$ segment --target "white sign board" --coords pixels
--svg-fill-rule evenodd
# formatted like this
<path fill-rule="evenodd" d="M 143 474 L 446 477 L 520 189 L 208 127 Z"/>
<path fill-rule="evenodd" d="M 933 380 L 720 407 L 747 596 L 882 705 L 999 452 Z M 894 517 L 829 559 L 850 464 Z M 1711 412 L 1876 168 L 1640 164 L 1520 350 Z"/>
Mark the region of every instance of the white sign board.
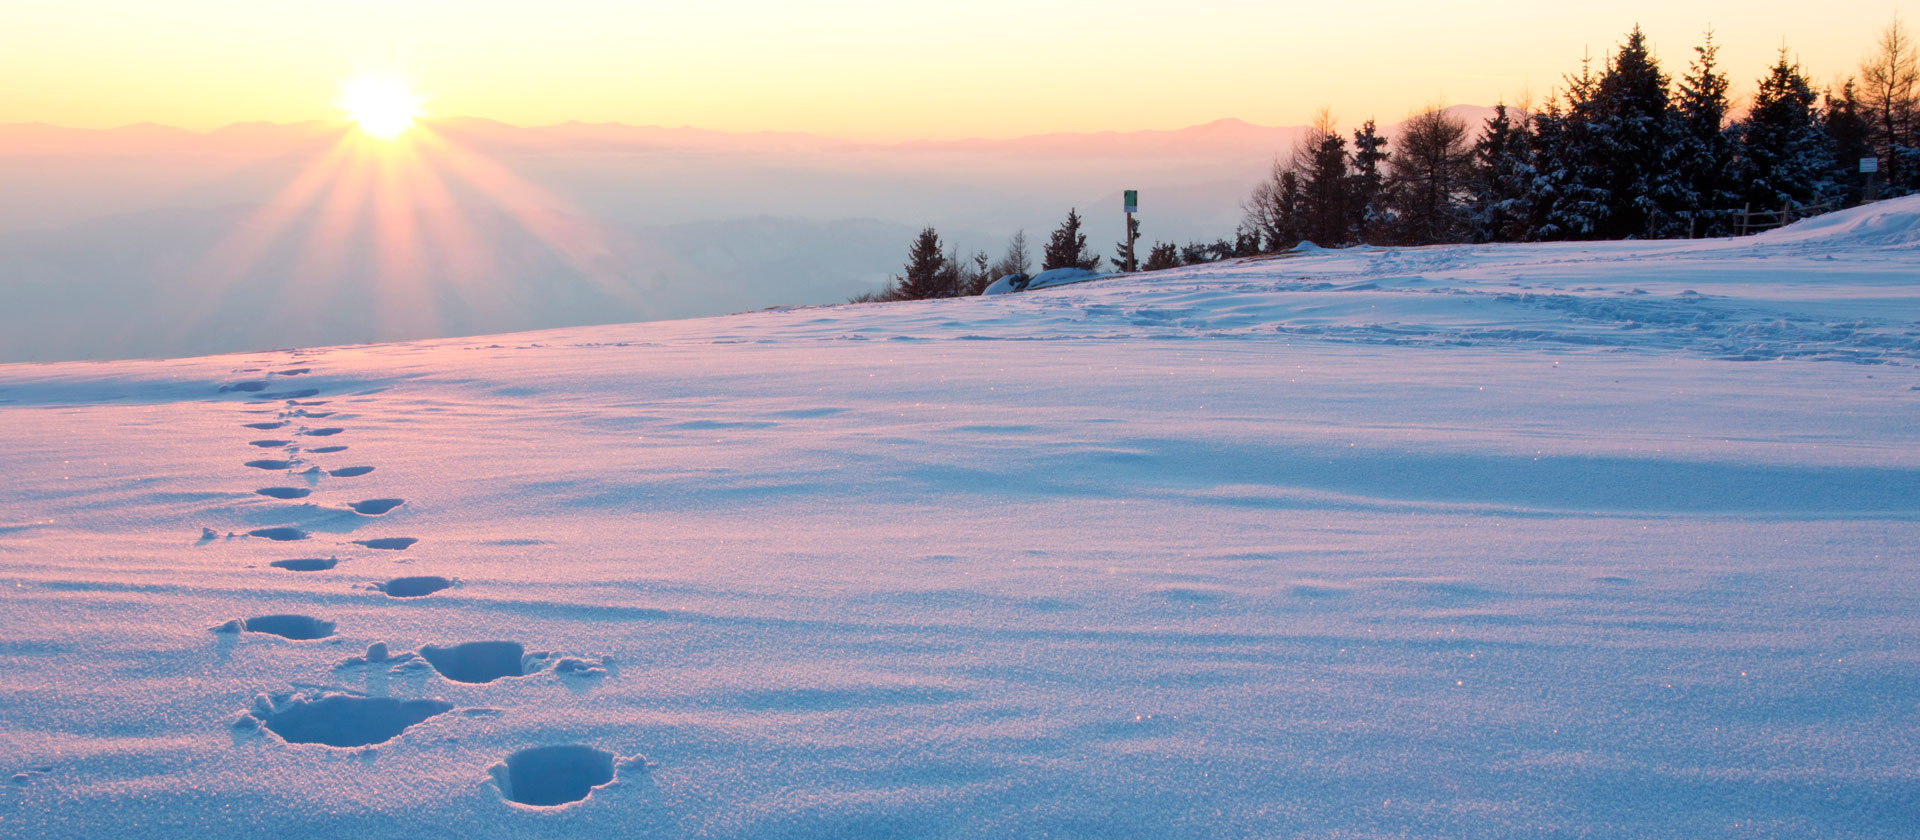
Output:
<path fill-rule="evenodd" d="M 1878 169 L 1878 160 L 1874 157 L 1859 158 L 1859 173 L 1876 173 Z"/>

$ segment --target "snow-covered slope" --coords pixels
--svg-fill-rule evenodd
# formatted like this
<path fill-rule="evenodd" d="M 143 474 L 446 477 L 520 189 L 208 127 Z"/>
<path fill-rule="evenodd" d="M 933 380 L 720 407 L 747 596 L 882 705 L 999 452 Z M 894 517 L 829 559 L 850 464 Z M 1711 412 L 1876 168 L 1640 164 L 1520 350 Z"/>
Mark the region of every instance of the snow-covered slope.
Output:
<path fill-rule="evenodd" d="M 927 837 L 1910 836 L 1920 804 L 1920 525 L 1920 199 L 1846 212 L 1745 241 L 1351 250 L 1172 271 L 985 299 L 786 310 L 699 320 L 183 360 L 0 366 L 0 803 L 0 836 Z"/>

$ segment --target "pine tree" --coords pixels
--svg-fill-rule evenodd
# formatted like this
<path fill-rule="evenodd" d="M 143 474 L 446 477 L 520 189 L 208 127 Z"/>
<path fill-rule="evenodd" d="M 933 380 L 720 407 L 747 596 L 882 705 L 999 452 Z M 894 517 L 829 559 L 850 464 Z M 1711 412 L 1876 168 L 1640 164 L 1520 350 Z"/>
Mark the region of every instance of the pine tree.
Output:
<path fill-rule="evenodd" d="M 935 297 L 954 297 L 963 294 L 965 267 L 957 245 L 951 247 L 937 276 Z"/>
<path fill-rule="evenodd" d="M 1288 170 L 1281 179 L 1279 190 L 1280 205 L 1285 209 L 1281 227 L 1283 235 L 1278 239 L 1269 240 L 1265 243 L 1269 251 L 1278 252 L 1296 247 L 1305 237 L 1305 227 L 1302 208 L 1304 202 L 1300 179 L 1297 173 Z"/>
<path fill-rule="evenodd" d="M 1262 251 L 1262 237 L 1258 232 L 1242 224 L 1236 230 L 1235 237 L 1232 247 L 1232 255 L 1236 257 L 1247 257 L 1259 255 Z"/>
<path fill-rule="evenodd" d="M 1404 244 L 1452 243 L 1464 238 L 1465 224 L 1461 205 L 1467 185 L 1471 157 L 1466 124 L 1437 108 L 1413 116 L 1403 127 L 1399 140 L 1399 150 L 1391 159 L 1391 188 L 1387 191 L 1392 212 L 1385 219 L 1390 223 L 1392 240 Z"/>
<path fill-rule="evenodd" d="M 1119 271 L 1126 272 L 1137 270 L 1137 262 L 1135 252 L 1135 243 L 1138 239 L 1140 223 L 1136 217 L 1128 216 L 1127 223 L 1131 236 L 1116 243 L 1116 254 L 1112 261 Z"/>
<path fill-rule="evenodd" d="M 995 279 L 1012 275 L 1028 275 L 1031 271 L 1031 265 L 1028 244 L 1023 230 L 1017 230 L 1009 239 L 1005 252 L 999 261 L 995 262 L 990 273 L 994 275 Z"/>
<path fill-rule="evenodd" d="M 1632 237 L 1658 238 L 1686 233 L 1677 213 L 1686 206 L 1686 192 L 1679 171 L 1679 126 L 1670 101 L 1668 80 L 1649 49 L 1643 31 L 1636 25 L 1600 80 L 1595 92 L 1598 115 L 1593 125 L 1603 159 L 1599 160 L 1600 187 L 1607 192 L 1610 211 L 1598 230 L 1601 238 L 1622 239 Z"/>
<path fill-rule="evenodd" d="M 1689 193 L 1682 173 L 1681 127 L 1668 94 L 1668 80 L 1647 46 L 1643 32 L 1636 26 L 1597 80 L 1585 60 L 1579 77 L 1569 77 L 1564 111 L 1551 102 L 1547 113 L 1536 117 L 1536 192 L 1542 204 L 1536 239 L 1660 237 L 1684 235 Z"/>
<path fill-rule="evenodd" d="M 1690 235 L 1703 237 L 1724 236 L 1731 232 L 1732 212 L 1743 200 L 1735 180 L 1733 143 L 1727 129 L 1729 80 L 1717 67 L 1717 46 L 1709 29 L 1701 46 L 1695 47 L 1696 59 L 1679 85 L 1675 104 L 1682 131 L 1681 166 L 1686 194 L 1681 216 L 1686 219 Z"/>
<path fill-rule="evenodd" d="M 1526 223 L 1531 214 L 1533 168 L 1531 158 L 1532 120 L 1524 117 L 1517 123 L 1512 119 L 1505 104 L 1495 105 L 1495 114 L 1487 120 L 1472 150 L 1471 173 L 1468 186 L 1467 231 L 1470 242 L 1518 241 L 1527 238 Z"/>
<path fill-rule="evenodd" d="M 1235 244 L 1223 238 L 1211 243 L 1191 242 L 1179 249 L 1181 265 L 1197 265 L 1220 261 L 1234 257 Z"/>
<path fill-rule="evenodd" d="M 1081 232 L 1081 220 L 1077 213 L 1077 208 L 1072 208 L 1067 219 L 1062 226 L 1054 231 L 1044 249 L 1042 271 L 1071 267 L 1092 271 L 1097 269 L 1102 258 L 1088 250 L 1086 234 Z"/>
<path fill-rule="evenodd" d="M 1387 139 L 1379 135 L 1374 119 L 1369 119 L 1354 133 L 1353 150 L 1350 157 L 1351 181 L 1349 192 L 1350 241 L 1380 242 L 1385 239 L 1393 225 L 1391 218 L 1393 201 L 1383 167 L 1390 159 Z"/>
<path fill-rule="evenodd" d="M 978 251 L 966 262 L 966 266 L 962 273 L 960 294 L 967 296 L 978 296 L 997 278 L 994 273 L 991 258 L 986 251 Z"/>
<path fill-rule="evenodd" d="M 1299 242 L 1299 227 L 1297 219 L 1298 179 L 1290 166 L 1275 160 L 1267 178 L 1257 183 L 1251 195 L 1242 205 L 1243 217 L 1242 226 L 1257 231 L 1268 249 L 1281 250 Z"/>
<path fill-rule="evenodd" d="M 1294 167 L 1299 185 L 1298 213 L 1300 218 L 1300 232 L 1303 237 L 1325 247 L 1340 247 L 1352 242 L 1353 206 L 1345 140 L 1336 129 L 1330 114 L 1323 111 L 1312 130 L 1303 139 L 1302 147 L 1296 151 Z"/>
<path fill-rule="evenodd" d="M 1858 102 L 1854 79 L 1847 79 L 1837 93 L 1830 90 L 1825 97 L 1822 118 L 1836 158 L 1833 178 L 1842 188 L 1843 206 L 1854 206 L 1867 199 L 1865 192 L 1867 176 L 1859 171 L 1859 160 L 1873 156 L 1872 129 Z"/>
<path fill-rule="evenodd" d="M 1790 61 L 1784 47 L 1768 76 L 1760 80 L 1751 111 L 1735 127 L 1741 179 L 1745 196 L 1756 208 L 1777 208 L 1789 202 L 1807 204 L 1819 202 L 1838 191 L 1831 178 L 1834 162 L 1833 149 L 1817 108 L 1817 98 L 1800 67 Z"/>
<path fill-rule="evenodd" d="M 916 238 L 910 249 L 904 275 L 895 277 L 891 297 L 896 300 L 917 300 L 950 295 L 953 287 L 944 276 L 948 262 L 938 235 L 933 227 L 927 226 Z"/>
<path fill-rule="evenodd" d="M 1920 110 L 1920 54 L 1897 15 L 1882 33 L 1875 52 L 1861 64 L 1860 98 L 1873 127 L 1873 147 L 1881 159 L 1882 181 L 1897 196 L 1912 186 L 1911 167 L 1901 149 L 1916 146 L 1915 129 L 1916 110 Z"/>
<path fill-rule="evenodd" d="M 1591 73 L 1590 59 L 1583 59 L 1581 75 L 1567 77 L 1564 110 L 1559 98 L 1549 99 L 1545 110 L 1534 116 L 1534 177 L 1531 190 L 1535 197 L 1533 217 L 1529 221 L 1530 239 L 1543 240 L 1598 238 L 1612 211 L 1611 194 L 1602 181 L 1606 157 L 1595 127 L 1598 114 L 1596 91 L 1598 83 Z"/>
<path fill-rule="evenodd" d="M 1146 261 L 1141 266 L 1142 270 L 1147 272 L 1158 271 L 1178 267 L 1181 263 L 1181 258 L 1176 247 L 1173 243 L 1161 243 L 1156 241 L 1149 251 Z"/>
<path fill-rule="evenodd" d="M 1263 251 L 1276 252 L 1292 248 L 1304 238 L 1302 220 L 1300 178 L 1295 167 L 1275 161 L 1268 178 L 1257 184 L 1252 195 L 1243 205 L 1244 214 L 1242 227 L 1255 231 L 1260 237 Z"/>

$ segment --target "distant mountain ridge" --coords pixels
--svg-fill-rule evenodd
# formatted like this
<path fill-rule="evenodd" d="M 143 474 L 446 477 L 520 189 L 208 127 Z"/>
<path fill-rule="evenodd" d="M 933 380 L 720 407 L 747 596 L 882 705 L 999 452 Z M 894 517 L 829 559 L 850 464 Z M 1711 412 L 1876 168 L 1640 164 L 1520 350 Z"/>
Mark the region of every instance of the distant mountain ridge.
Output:
<path fill-rule="evenodd" d="M 420 338 L 723 313 L 783 304 L 829 303 L 878 288 L 901 267 L 910 238 L 931 225 L 963 260 L 981 251 L 998 258 L 1017 229 L 1035 249 L 1072 208 L 1079 211 L 1092 249 L 1106 256 L 1122 233 L 1121 191 L 1139 190 L 1143 241 L 1184 243 L 1232 236 L 1250 189 L 1308 130 L 1225 119 L 1179 129 L 874 144 L 789 132 L 734 133 L 702 129 L 578 123 L 523 128 L 481 118 L 449 118 L 427 123 L 444 144 L 473 154 L 440 154 L 427 142 L 414 166 L 328 153 L 352 130 L 342 122 L 240 123 L 201 133 L 147 123 L 108 129 L 73 129 L 41 124 L 0 125 L 0 361 L 191 355 L 268 346 Z M 221 263 L 235 241 L 249 243 L 247 262 Z M 1454 112 L 1475 124 L 1491 110 L 1459 105 Z"/>
<path fill-rule="evenodd" d="M 422 125 L 455 140 L 497 151 L 579 151 L 629 149 L 691 149 L 778 152 L 914 154 L 1203 154 L 1283 154 L 1307 130 L 1305 126 L 1260 126 L 1233 117 L 1176 129 L 1043 133 L 1004 138 L 973 138 L 875 143 L 790 131 L 733 132 L 684 126 L 672 127 L 572 121 L 542 126 L 519 126 L 480 117 L 447 117 L 422 120 Z M 291 123 L 241 122 L 202 132 L 147 122 L 112 128 L 72 128 L 42 123 L 0 123 L 0 156 L 217 152 L 284 153 L 334 141 L 353 130 L 346 122 L 308 121 Z M 1493 109 L 1466 104 L 1447 108 L 1476 127 Z M 1399 123 L 1383 124 L 1383 133 L 1393 135 Z"/>
<path fill-rule="evenodd" d="M 324 207 L 297 209 L 237 205 L 207 209 L 172 208 L 112 216 L 50 231 L 0 233 L 0 362 L 200 355 L 276 346 L 350 343 L 715 315 L 785 304 L 836 303 L 880 285 L 896 267 L 895 248 L 915 231 L 906 226 L 867 220 L 822 222 L 764 217 L 652 227 L 620 226 L 574 216 L 551 216 L 534 230 L 503 211 L 448 207 L 411 209 L 404 214 L 422 228 L 463 232 L 455 238 L 422 237 L 403 255 L 382 251 L 383 217 Z"/>

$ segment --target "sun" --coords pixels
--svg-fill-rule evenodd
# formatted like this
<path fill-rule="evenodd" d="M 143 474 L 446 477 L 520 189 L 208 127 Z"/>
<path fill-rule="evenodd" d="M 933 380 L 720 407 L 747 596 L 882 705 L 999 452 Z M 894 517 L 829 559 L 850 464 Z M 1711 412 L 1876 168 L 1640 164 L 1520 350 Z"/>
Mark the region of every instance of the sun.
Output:
<path fill-rule="evenodd" d="M 343 82 L 337 104 L 365 135 L 381 140 L 393 140 L 406 131 L 421 114 L 421 99 L 404 83 L 396 79 L 384 77 L 362 76 Z"/>

